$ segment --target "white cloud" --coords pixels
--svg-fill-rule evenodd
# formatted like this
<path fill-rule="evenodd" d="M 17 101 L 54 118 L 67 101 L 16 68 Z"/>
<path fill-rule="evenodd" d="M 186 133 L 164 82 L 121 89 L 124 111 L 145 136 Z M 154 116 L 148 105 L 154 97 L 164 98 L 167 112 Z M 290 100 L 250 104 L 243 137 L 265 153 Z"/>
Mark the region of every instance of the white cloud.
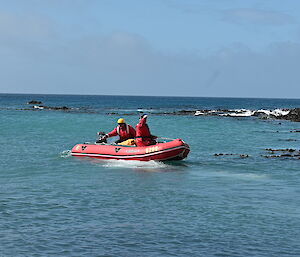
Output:
<path fill-rule="evenodd" d="M 0 68 L 2 72 L 0 80 L 0 92 L 55 93 L 104 94 L 166 95 L 211 96 L 224 96 L 299 97 L 300 74 L 298 70 L 300 65 L 300 43 L 283 42 L 271 45 L 262 52 L 255 52 L 243 44 L 238 44 L 218 50 L 214 55 L 206 57 L 198 56 L 194 53 L 186 54 L 166 54 L 155 50 L 146 39 L 136 34 L 121 32 L 105 35 L 93 35 L 73 39 L 67 38 L 57 32 L 51 21 L 39 22 L 36 18 L 23 20 L 17 17 L 10 16 L 5 18 L 6 23 L 0 26 L 1 39 L 7 39 L 5 44 L 0 44 Z"/>
<path fill-rule="evenodd" d="M 36 16 L 28 15 L 24 15 L 22 16 L 10 13 L 4 12 L 0 12 L 0 36 L 1 40 L 12 43 L 14 41 L 32 42 L 37 41 L 44 41 L 52 38 L 58 35 L 54 29 L 54 22 L 48 18 Z"/>

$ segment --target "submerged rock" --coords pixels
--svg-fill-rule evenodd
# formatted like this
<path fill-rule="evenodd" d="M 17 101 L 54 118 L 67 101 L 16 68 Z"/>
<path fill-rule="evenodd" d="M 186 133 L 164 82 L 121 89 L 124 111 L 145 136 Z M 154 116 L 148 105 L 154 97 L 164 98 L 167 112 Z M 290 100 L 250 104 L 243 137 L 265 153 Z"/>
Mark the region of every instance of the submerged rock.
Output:
<path fill-rule="evenodd" d="M 65 106 L 59 107 L 54 107 L 44 106 L 44 109 L 55 110 L 70 110 L 71 108 Z"/>
<path fill-rule="evenodd" d="M 175 114 L 180 115 L 194 115 L 195 111 L 193 110 L 181 110 L 177 112 L 175 112 Z"/>
<path fill-rule="evenodd" d="M 278 149 L 266 148 L 265 150 L 273 152 L 277 151 L 286 152 L 294 152 L 298 150 L 295 149 L 288 149 L 290 148 L 284 149 Z"/>
<path fill-rule="evenodd" d="M 294 133 L 299 133 L 300 131 L 300 130 L 292 130 L 289 132 Z"/>
<path fill-rule="evenodd" d="M 270 151 L 268 152 L 272 155 L 262 155 L 263 157 L 268 158 L 285 158 L 300 159 L 300 150 L 292 149 L 286 148 L 288 149 L 276 149 L 268 148 L 264 150 Z M 279 154 L 275 155 L 274 156 L 275 152 L 282 152 L 282 154 Z"/>
<path fill-rule="evenodd" d="M 111 115 L 126 116 L 130 116 L 137 115 L 137 113 L 123 113 L 113 112 L 109 112 L 111 113 L 106 113 L 106 115 Z"/>
<path fill-rule="evenodd" d="M 263 155 L 263 157 L 268 158 L 276 158 L 289 157 L 295 159 L 300 159 L 300 154 L 282 154 L 280 155 Z"/>
<path fill-rule="evenodd" d="M 240 157 L 243 158 L 248 158 L 250 156 L 247 154 L 240 154 Z"/>
<path fill-rule="evenodd" d="M 241 158 L 246 158 L 250 156 L 247 154 L 239 154 L 225 153 L 217 153 L 213 155 L 216 156 L 239 156 Z"/>
<path fill-rule="evenodd" d="M 35 105 L 31 107 L 31 109 L 29 108 L 25 108 L 17 109 L 15 110 L 56 110 L 69 111 L 74 109 L 72 108 L 71 108 L 64 106 L 59 107 L 55 106 L 54 107 L 48 106 L 39 105 Z"/>
<path fill-rule="evenodd" d="M 47 106 L 33 106 L 34 109 L 44 110 L 42 109 L 51 110 L 71 110 L 71 108 L 64 106 L 60 107 L 54 106 L 55 107 Z"/>

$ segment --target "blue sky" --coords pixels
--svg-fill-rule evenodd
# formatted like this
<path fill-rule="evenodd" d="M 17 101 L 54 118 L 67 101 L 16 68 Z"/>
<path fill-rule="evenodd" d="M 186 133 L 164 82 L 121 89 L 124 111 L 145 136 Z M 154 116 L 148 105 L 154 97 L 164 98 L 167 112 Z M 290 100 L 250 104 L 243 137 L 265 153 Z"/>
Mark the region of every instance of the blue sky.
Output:
<path fill-rule="evenodd" d="M 51 0 L 0 0 L 0 93 L 28 93 L 150 95 L 238 97 L 267 97 L 300 98 L 300 1 L 295 0 L 166 0 Z"/>

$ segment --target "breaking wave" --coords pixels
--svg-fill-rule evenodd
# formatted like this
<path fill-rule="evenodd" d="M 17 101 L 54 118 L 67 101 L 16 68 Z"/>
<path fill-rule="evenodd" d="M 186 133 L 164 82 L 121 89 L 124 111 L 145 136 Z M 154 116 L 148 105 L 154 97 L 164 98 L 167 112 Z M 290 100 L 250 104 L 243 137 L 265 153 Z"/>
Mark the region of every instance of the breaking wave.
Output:
<path fill-rule="evenodd" d="M 195 111 L 194 115 L 196 116 L 207 115 L 219 116 L 240 117 L 249 117 L 253 116 L 264 117 L 271 117 L 269 118 L 275 117 L 279 117 L 288 115 L 291 111 L 287 109 L 276 109 L 272 110 L 260 109 L 256 110 L 244 109 L 229 109 L 227 110 L 199 110 Z"/>

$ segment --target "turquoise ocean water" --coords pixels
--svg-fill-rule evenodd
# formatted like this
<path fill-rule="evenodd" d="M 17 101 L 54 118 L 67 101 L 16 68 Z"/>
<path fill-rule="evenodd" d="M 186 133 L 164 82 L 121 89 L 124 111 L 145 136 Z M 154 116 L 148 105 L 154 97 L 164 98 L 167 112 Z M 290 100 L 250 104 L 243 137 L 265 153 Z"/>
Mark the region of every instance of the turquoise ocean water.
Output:
<path fill-rule="evenodd" d="M 154 115 L 158 112 L 195 109 L 241 108 L 252 109 L 267 109 L 300 107 L 300 100 L 274 99 L 138 97 L 112 96 L 0 95 L 0 195 L 0 256 L 267 256 L 300 256 L 300 160 L 291 158 L 265 158 L 267 148 L 300 148 L 300 133 L 290 133 L 294 130 L 300 130 L 300 123 L 275 120 L 264 120 L 252 117 L 241 118 L 197 116 Z M 114 128 L 116 120 L 121 115 L 107 115 L 107 113 L 136 114 L 124 116 L 128 123 L 135 125 L 138 120 L 138 110 L 150 113 L 148 123 L 153 134 L 164 137 L 181 138 L 190 144 L 191 152 L 187 160 L 169 163 L 122 161 L 105 161 L 71 157 L 68 152 L 75 144 L 95 140 L 97 131 L 109 131 Z M 30 107 L 25 103 L 33 99 L 40 100 L 47 106 L 66 106 L 78 109 L 68 112 L 44 110 L 39 111 L 21 110 Z M 237 155 L 215 156 L 216 153 L 228 153 Z M 238 154 L 248 154 L 249 158 L 240 158 Z"/>

